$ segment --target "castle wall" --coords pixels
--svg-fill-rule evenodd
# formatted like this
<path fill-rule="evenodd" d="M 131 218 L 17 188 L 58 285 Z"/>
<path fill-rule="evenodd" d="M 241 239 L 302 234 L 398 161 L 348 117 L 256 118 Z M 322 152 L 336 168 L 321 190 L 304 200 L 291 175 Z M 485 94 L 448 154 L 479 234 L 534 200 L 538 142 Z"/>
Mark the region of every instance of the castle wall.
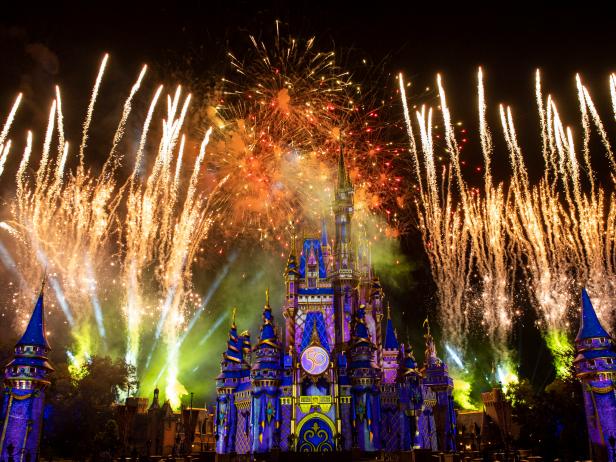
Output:
<path fill-rule="evenodd" d="M 3 416 L 2 441 L 2 450 L 1 459 L 7 461 L 10 457 L 17 462 L 25 462 L 38 460 L 39 446 L 42 428 L 42 417 L 44 402 L 44 392 L 39 390 L 22 390 L 8 389 L 5 398 L 6 406 L 2 406 L 7 410 Z"/>

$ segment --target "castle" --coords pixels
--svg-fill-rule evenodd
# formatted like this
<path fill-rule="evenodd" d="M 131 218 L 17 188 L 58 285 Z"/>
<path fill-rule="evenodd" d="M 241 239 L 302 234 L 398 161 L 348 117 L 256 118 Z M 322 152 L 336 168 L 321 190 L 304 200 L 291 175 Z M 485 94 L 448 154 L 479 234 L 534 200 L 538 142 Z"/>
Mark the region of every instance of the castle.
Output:
<path fill-rule="evenodd" d="M 284 340 L 277 326 L 282 324 L 282 319 L 274 315 L 267 294 L 263 313 L 260 334 L 253 347 L 248 332 L 240 333 L 233 319 L 217 382 L 216 449 L 217 454 L 259 454 L 276 450 L 306 452 L 356 451 L 369 453 L 381 450 L 400 451 L 418 448 L 447 451 L 455 451 L 456 421 L 452 395 L 453 383 L 446 364 L 437 357 L 434 341 L 427 325 L 424 367 L 419 367 L 409 346 L 398 341 L 388 308 L 383 333 L 384 295 L 379 280 L 373 273 L 367 251 L 353 239 L 352 222 L 354 207 L 354 191 L 341 150 L 333 206 L 335 218 L 335 238 L 331 244 L 324 222 L 320 236 L 304 237 L 299 255 L 294 240 L 284 273 L 286 292 L 282 310 Z"/>

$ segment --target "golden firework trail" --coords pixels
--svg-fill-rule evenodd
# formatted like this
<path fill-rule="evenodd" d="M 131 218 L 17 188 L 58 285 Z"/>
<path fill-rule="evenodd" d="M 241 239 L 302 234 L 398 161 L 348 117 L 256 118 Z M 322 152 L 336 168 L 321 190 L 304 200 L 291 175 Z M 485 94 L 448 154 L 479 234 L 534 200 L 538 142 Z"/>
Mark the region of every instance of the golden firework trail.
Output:
<path fill-rule="evenodd" d="M 106 161 L 98 174 L 83 164 L 94 107 L 108 58 L 105 54 L 98 72 L 85 120 L 76 168 L 70 156 L 70 145 L 64 133 L 60 88 L 56 87 L 36 169 L 29 169 L 35 144 L 32 132 L 27 133 L 26 144 L 16 175 L 16 196 L 11 211 L 11 218 L 0 226 L 14 238 L 14 252 L 24 279 L 24 298 L 36 287 L 43 266 L 47 268 L 50 284 L 69 324 L 75 345 L 69 352 L 73 371 L 78 376 L 80 366 L 96 351 L 106 351 L 106 322 L 102 296 L 106 299 L 109 292 L 122 292 L 127 328 L 125 356 L 130 364 L 138 365 L 142 333 L 149 328 L 142 322 L 145 312 L 156 321 L 156 338 L 161 337 L 169 356 L 166 380 L 167 396 L 176 407 L 184 390 L 177 378 L 177 344 L 192 293 L 192 266 L 198 246 L 207 236 L 213 222 L 211 200 L 217 188 L 205 193 L 199 186 L 211 129 L 207 130 L 189 174 L 182 159 L 187 143 L 183 125 L 191 100 L 190 94 L 184 98 L 180 87 L 167 98 L 167 113 L 162 122 L 156 155 L 148 167 L 143 165 L 148 133 L 162 90 L 162 85 L 155 92 L 145 119 L 132 173 L 125 184 L 119 183 L 119 168 L 125 155 L 122 140 L 135 98 L 146 74 L 144 65 L 125 102 Z M 7 137 L 20 100 L 21 94 L 13 106 L 2 132 L 3 141 Z M 10 149 L 10 141 L 0 148 L 0 165 L 4 165 Z M 145 297 L 146 289 L 159 297 Z M 120 271 L 121 283 L 112 275 Z M 153 281 L 145 276 L 146 271 L 154 275 Z M 92 321 L 97 333 L 89 329 Z"/>
<path fill-rule="evenodd" d="M 573 351 L 568 337 L 569 315 L 577 305 L 581 287 L 586 286 L 596 299 L 599 313 L 607 318 L 610 299 L 615 295 L 615 276 L 616 205 L 614 194 L 596 182 L 592 161 L 591 140 L 593 128 L 599 137 L 611 171 L 612 186 L 615 178 L 614 157 L 606 130 L 589 92 L 578 75 L 575 79 L 580 110 L 581 154 L 576 149 L 574 129 L 563 124 L 556 102 L 551 96 L 543 97 L 540 72 L 536 72 L 535 93 L 539 115 L 544 165 L 544 175 L 534 184 L 529 176 L 521 146 L 518 141 L 512 108 L 500 105 L 499 112 L 503 136 L 511 168 L 509 181 L 494 184 L 490 166 L 495 155 L 491 132 L 487 122 L 487 109 L 482 70 L 478 71 L 478 102 L 479 138 L 483 156 L 484 190 L 473 188 L 462 174 L 459 151 L 441 78 L 436 76 L 450 167 L 437 176 L 429 110 L 423 108 L 417 115 L 421 137 L 418 149 L 401 76 L 399 81 L 412 161 L 426 170 L 416 170 L 419 194 L 417 205 L 424 245 L 432 266 L 445 334 L 462 350 L 472 324 L 469 315 L 482 320 L 482 330 L 490 339 L 497 357 L 510 364 L 508 342 L 513 319 L 521 311 L 515 307 L 516 277 L 521 272 L 525 277 L 523 286 L 537 310 L 539 324 L 555 357 L 555 366 L 559 375 L 568 375 Z M 615 79 L 612 74 L 609 81 L 614 111 Z M 457 193 L 452 193 L 452 171 Z"/>

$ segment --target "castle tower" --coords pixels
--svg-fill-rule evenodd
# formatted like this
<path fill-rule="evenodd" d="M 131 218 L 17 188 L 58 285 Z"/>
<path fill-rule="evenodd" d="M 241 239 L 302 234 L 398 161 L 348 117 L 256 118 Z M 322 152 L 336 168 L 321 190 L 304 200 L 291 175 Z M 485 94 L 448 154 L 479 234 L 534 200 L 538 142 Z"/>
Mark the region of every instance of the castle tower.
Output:
<path fill-rule="evenodd" d="M 381 448 L 380 431 L 381 420 L 380 411 L 381 407 L 380 396 L 380 371 L 375 360 L 376 347 L 369 337 L 369 333 L 365 323 L 365 314 L 364 307 L 360 305 L 356 315 L 350 352 L 351 360 L 349 364 L 352 402 L 352 417 L 353 447 L 364 451 L 373 452 Z"/>
<path fill-rule="evenodd" d="M 216 453 L 225 454 L 235 452 L 235 439 L 238 415 L 235 399 L 236 390 L 242 381 L 249 373 L 244 361 L 243 352 L 243 343 L 238 335 L 235 320 L 235 309 L 234 311 L 227 344 L 227 349 L 222 358 L 221 365 L 221 372 L 217 378 L 216 435 Z"/>
<path fill-rule="evenodd" d="M 263 322 L 259 340 L 253 351 L 254 362 L 251 373 L 252 385 L 252 404 L 251 411 L 252 423 L 251 448 L 253 453 L 264 453 L 280 447 L 281 406 L 280 402 L 281 364 L 281 347 L 277 337 L 273 321 L 272 311 L 269 302 L 269 290 L 266 290 L 266 301 L 263 312 Z"/>
<path fill-rule="evenodd" d="M 382 372 L 381 395 L 381 431 L 383 443 L 382 448 L 387 451 L 394 451 L 400 449 L 400 432 L 401 430 L 399 396 L 399 386 L 397 379 L 399 366 L 400 348 L 390 315 L 390 310 L 388 304 L 385 337 L 381 343 L 381 368 Z"/>
<path fill-rule="evenodd" d="M 403 450 L 410 450 L 416 447 L 423 448 L 428 448 L 436 447 L 436 439 L 434 434 L 433 441 L 424 442 L 422 438 L 420 428 L 425 428 L 424 434 L 430 435 L 430 430 L 435 428 L 434 422 L 434 418 L 431 412 L 424 413 L 424 401 L 422 379 L 417 363 L 413 355 L 410 345 L 408 345 L 400 370 L 398 379 L 400 386 L 400 411 L 401 415 L 400 448 Z"/>
<path fill-rule="evenodd" d="M 4 385 L 4 393 L 2 405 L 2 433 L 0 439 L 0 459 L 4 461 L 13 460 L 17 462 L 36 461 L 39 457 L 39 449 L 42 427 L 45 392 L 50 383 L 49 376 L 54 371 L 47 358 L 50 348 L 46 338 L 44 317 L 43 288 L 39 296 L 30 320 L 25 332 L 15 347 L 15 353 L 13 359 L 5 366 Z"/>
<path fill-rule="evenodd" d="M 427 318 L 423 325 L 426 329 L 425 339 L 426 345 L 424 364 L 422 371 L 424 378 L 424 385 L 429 393 L 433 393 L 435 401 L 433 408 L 435 428 L 437 438 L 438 450 L 445 451 L 455 451 L 456 421 L 454 405 L 452 392 L 453 388 L 453 381 L 448 374 L 448 367 L 441 359 L 437 357 L 435 343 L 430 331 L 430 327 Z M 433 450 L 437 449 L 432 447 Z"/>
<path fill-rule="evenodd" d="M 588 432 L 591 450 L 591 459 L 598 462 L 615 461 L 616 457 L 613 450 L 613 444 L 609 442 L 616 437 L 616 402 L 615 389 L 616 367 L 616 353 L 614 349 L 614 340 L 604 329 L 598 319 L 585 288 L 582 292 L 582 317 L 579 331 L 575 340 L 575 346 L 577 355 L 574 360 L 575 374 L 582 384 Z"/>
<path fill-rule="evenodd" d="M 353 303 L 354 289 L 358 282 L 358 277 L 352 243 L 351 224 L 354 202 L 354 191 L 345 164 L 343 152 L 341 146 L 338 165 L 338 175 L 333 206 L 335 217 L 335 242 L 333 256 L 333 270 L 331 279 L 334 292 L 335 344 L 338 349 L 349 342 L 351 337 L 350 326 L 354 308 Z"/>

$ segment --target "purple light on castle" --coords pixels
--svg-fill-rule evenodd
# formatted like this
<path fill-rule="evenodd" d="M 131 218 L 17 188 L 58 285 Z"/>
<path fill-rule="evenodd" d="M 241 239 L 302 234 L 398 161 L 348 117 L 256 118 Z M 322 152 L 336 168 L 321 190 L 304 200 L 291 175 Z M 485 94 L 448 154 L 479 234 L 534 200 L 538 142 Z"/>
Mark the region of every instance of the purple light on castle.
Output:
<path fill-rule="evenodd" d="M 49 375 L 54 371 L 47 359 L 47 355 L 50 350 L 46 337 L 44 318 L 43 291 L 41 291 L 34 310 L 25 332 L 15 347 L 15 353 L 13 359 L 5 366 L 4 385 L 4 392 L 1 417 L 2 425 L 2 433 L 0 439 L 0 460 L 5 461 L 29 462 L 38 460 L 43 417 L 45 391 L 49 384 Z"/>
<path fill-rule="evenodd" d="M 582 292 L 582 304 L 580 328 L 575 341 L 575 346 L 577 355 L 574 361 L 575 372 L 582 385 L 589 440 L 592 460 L 598 462 L 616 462 L 616 388 L 615 384 L 616 374 L 616 356 L 614 340 L 605 330 L 599 321 L 585 288 Z"/>

